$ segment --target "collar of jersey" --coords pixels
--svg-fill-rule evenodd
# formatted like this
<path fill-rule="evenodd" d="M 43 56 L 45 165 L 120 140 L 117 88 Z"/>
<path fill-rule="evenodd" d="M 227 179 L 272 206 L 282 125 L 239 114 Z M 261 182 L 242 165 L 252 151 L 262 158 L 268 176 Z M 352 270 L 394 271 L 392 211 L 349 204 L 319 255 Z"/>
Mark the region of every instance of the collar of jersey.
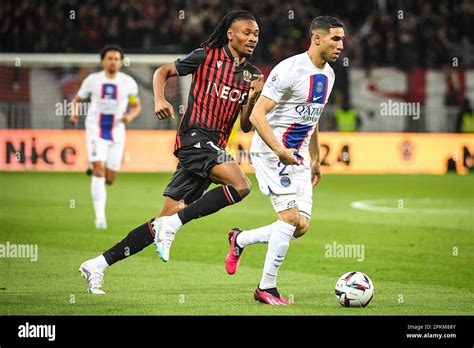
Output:
<path fill-rule="evenodd" d="M 235 61 L 235 57 L 232 54 L 226 43 L 223 47 L 224 51 L 231 61 L 233 62 Z M 248 61 L 245 58 L 244 62 L 236 66 L 241 67 L 246 66 Z"/>

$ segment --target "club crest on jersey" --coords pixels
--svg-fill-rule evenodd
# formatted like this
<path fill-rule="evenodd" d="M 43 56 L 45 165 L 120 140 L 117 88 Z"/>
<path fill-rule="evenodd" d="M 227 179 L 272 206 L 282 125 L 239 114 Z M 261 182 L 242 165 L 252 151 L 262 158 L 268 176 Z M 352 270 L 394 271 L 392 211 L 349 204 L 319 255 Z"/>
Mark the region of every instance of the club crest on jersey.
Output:
<path fill-rule="evenodd" d="M 243 77 L 244 81 L 249 82 L 251 81 L 252 77 L 252 72 L 251 74 L 248 70 L 244 70 L 243 73 Z"/>
<path fill-rule="evenodd" d="M 280 180 L 282 186 L 285 187 L 289 187 L 291 184 L 291 179 L 287 176 L 283 176 Z"/>
<path fill-rule="evenodd" d="M 328 87 L 328 77 L 323 74 L 317 74 L 310 76 L 310 82 L 309 95 L 306 102 L 311 103 L 324 104 L 326 103 Z"/>
<path fill-rule="evenodd" d="M 276 74 L 270 79 L 268 79 L 267 86 L 271 88 L 271 87 L 275 87 L 277 86 L 279 82 L 279 78 L 278 74 Z"/>
<path fill-rule="evenodd" d="M 110 84 L 104 83 L 102 86 L 102 90 L 101 97 L 104 99 L 117 99 L 117 86 L 114 84 Z"/>

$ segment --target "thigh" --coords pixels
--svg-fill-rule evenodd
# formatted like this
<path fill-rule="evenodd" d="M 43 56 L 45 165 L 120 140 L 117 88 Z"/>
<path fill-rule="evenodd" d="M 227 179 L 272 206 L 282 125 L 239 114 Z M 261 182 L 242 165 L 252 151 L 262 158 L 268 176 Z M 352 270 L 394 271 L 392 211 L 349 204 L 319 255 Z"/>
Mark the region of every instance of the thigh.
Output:
<path fill-rule="evenodd" d="M 313 198 L 313 188 L 311 182 L 311 172 L 309 167 L 303 166 L 296 169 L 294 173 L 294 182 L 296 187 L 297 201 L 298 207 L 301 215 L 308 219 L 311 219 L 312 208 Z"/>
<path fill-rule="evenodd" d="M 122 163 L 124 147 L 125 143 L 123 142 L 110 142 L 107 148 L 107 152 L 106 167 L 112 171 L 118 172 L 120 168 Z"/>
<path fill-rule="evenodd" d="M 242 169 L 237 162 L 233 161 L 234 162 L 228 162 L 217 164 L 210 169 L 209 176 L 211 181 L 215 183 L 237 187 L 247 182 L 248 179 Z"/>
<path fill-rule="evenodd" d="M 107 156 L 108 144 L 103 139 L 96 137 L 91 136 L 87 136 L 86 138 L 88 157 L 90 163 L 97 162 L 106 162 Z"/>
<path fill-rule="evenodd" d="M 181 163 L 179 163 L 169 183 L 163 193 L 164 196 L 169 197 L 175 201 L 184 201 L 185 204 L 189 204 L 198 199 L 211 184 L 211 180 L 206 177 L 202 177 L 191 172 L 184 168 Z"/>

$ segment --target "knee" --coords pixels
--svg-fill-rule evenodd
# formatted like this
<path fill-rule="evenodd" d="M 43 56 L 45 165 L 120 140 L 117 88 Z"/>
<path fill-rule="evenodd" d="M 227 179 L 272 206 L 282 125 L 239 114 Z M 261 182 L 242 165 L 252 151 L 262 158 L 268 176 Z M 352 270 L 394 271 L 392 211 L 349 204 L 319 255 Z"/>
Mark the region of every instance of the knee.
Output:
<path fill-rule="evenodd" d="M 285 210 L 284 212 L 280 213 L 280 216 L 283 221 L 289 224 L 294 226 L 298 226 L 299 224 L 300 216 L 298 211 L 296 208 L 292 208 L 292 209 Z"/>
<path fill-rule="evenodd" d="M 105 168 L 104 166 L 100 164 L 94 163 L 93 168 L 93 175 L 99 177 L 104 177 L 105 175 Z"/>
<path fill-rule="evenodd" d="M 234 186 L 234 187 L 237 191 L 239 195 L 242 199 L 248 195 L 250 193 L 251 189 L 251 184 L 247 177 L 244 181 L 243 179 L 238 185 Z"/>
<path fill-rule="evenodd" d="M 305 218 L 300 218 L 299 222 L 298 223 L 297 228 L 294 234 L 294 237 L 297 238 L 301 237 L 308 231 L 309 227 L 309 220 Z"/>

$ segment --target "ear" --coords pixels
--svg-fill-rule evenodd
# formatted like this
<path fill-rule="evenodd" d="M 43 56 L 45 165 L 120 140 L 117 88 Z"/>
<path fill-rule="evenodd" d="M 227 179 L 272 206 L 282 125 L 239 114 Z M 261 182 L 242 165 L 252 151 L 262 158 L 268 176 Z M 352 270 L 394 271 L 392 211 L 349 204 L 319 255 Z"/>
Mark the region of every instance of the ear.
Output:
<path fill-rule="evenodd" d="M 227 32 L 227 35 L 228 41 L 232 41 L 233 35 L 233 31 L 230 27 Z"/>
<path fill-rule="evenodd" d="M 312 37 L 312 41 L 318 46 L 321 44 L 321 35 L 318 33 L 314 33 Z"/>

